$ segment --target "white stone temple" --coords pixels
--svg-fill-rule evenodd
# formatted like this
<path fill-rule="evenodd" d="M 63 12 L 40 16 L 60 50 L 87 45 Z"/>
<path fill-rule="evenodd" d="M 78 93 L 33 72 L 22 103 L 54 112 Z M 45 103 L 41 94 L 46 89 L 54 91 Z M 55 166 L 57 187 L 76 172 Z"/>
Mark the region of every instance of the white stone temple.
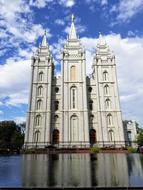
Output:
<path fill-rule="evenodd" d="M 89 147 L 97 143 L 100 147 L 116 145 L 118 147 L 125 145 L 125 138 L 122 121 L 117 80 L 115 57 L 111 52 L 103 36 L 100 33 L 92 65 L 92 73 L 91 77 L 86 76 L 86 55 L 79 38 L 77 36 L 73 16 L 70 30 L 67 41 L 64 45 L 61 55 L 61 76 L 59 77 L 54 76 L 54 64 L 51 52 L 50 52 L 46 37 L 46 32 L 44 35 L 40 46 L 32 58 L 32 71 L 30 96 L 25 139 L 25 145 L 29 148 L 37 146 L 42 148 L 52 144 L 59 147 Z"/>

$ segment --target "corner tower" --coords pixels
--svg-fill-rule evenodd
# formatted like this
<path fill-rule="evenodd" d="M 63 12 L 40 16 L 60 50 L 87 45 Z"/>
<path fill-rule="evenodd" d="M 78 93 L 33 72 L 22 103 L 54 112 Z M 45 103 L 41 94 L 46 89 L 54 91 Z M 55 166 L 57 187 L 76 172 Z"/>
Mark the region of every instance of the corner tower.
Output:
<path fill-rule="evenodd" d="M 77 37 L 74 22 L 74 17 L 72 14 L 72 21 L 70 31 L 62 53 L 62 72 L 61 76 L 62 80 L 61 84 L 62 96 L 61 95 L 62 99 L 61 101 L 62 105 L 62 130 L 61 141 L 63 141 L 65 145 L 68 144 L 68 146 L 80 146 L 83 144 L 84 148 L 89 146 L 89 134 L 88 119 L 87 98 L 86 83 L 85 56 L 85 52 L 81 45 L 80 41 Z"/>
<path fill-rule="evenodd" d="M 29 109 L 28 113 L 26 130 L 25 141 L 25 146 L 28 146 L 28 148 L 35 146 L 42 147 L 46 147 L 44 146 L 51 142 L 50 132 L 51 134 L 51 89 L 53 74 L 54 68 L 52 58 L 46 38 L 46 31 L 43 37 L 42 42 L 35 54 L 32 57 L 32 68 L 31 85 L 30 94 L 29 105 Z"/>
<path fill-rule="evenodd" d="M 96 94 L 97 98 L 96 103 L 97 119 L 97 123 L 96 130 L 98 131 L 97 136 L 98 134 L 97 139 L 101 144 L 101 146 L 108 145 L 124 146 L 124 134 L 122 122 L 122 118 L 120 106 L 119 95 L 117 80 L 115 57 L 110 51 L 103 36 L 100 33 L 99 38 L 97 45 L 96 54 L 94 58 L 92 68 L 93 68 L 92 79 L 96 87 Z"/>

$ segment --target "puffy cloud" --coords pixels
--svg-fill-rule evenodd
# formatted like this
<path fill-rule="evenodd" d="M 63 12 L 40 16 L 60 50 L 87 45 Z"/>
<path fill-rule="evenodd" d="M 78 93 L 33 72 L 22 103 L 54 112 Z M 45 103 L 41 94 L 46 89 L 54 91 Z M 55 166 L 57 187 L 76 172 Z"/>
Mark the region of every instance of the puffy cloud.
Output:
<path fill-rule="evenodd" d="M 13 51 L 13 55 L 14 57 L 14 53 L 22 44 L 26 44 L 26 46 L 31 47 L 31 43 L 36 43 L 36 39 L 44 33 L 44 29 L 42 25 L 40 24 L 35 24 L 33 21 L 33 12 L 29 4 L 22 0 L 15 0 L 11 3 L 10 4 L 8 0 L 0 0 L 1 11 L 0 12 L 0 17 L 1 21 L 0 22 L 0 26 L 2 29 L 0 32 L 0 42 L 3 48 L 4 46 L 5 48 L 5 49 L 1 51 L 0 55 L 4 55 L 8 50 L 9 52 L 9 48 L 15 48 L 15 51 Z M 51 36 L 50 31 L 47 27 L 47 35 L 50 39 Z"/>
<path fill-rule="evenodd" d="M 3 104 L 17 106 L 21 104 L 27 104 L 28 102 L 28 98 L 30 83 L 30 67 L 31 65 L 30 60 L 24 60 L 26 61 L 20 60 L 22 61 L 16 61 L 13 59 L 9 59 L 4 65 L 0 65 L 0 76 L 1 74 L 0 81 L 0 97 L 2 102 L 3 100 Z"/>
<path fill-rule="evenodd" d="M 62 5 L 66 7 L 71 7 L 75 4 L 75 0 L 58 0 L 58 2 Z"/>
<path fill-rule="evenodd" d="M 44 8 L 46 6 L 48 6 L 46 5 L 54 0 L 30 0 L 29 5 L 32 6 L 39 8 Z"/>
<path fill-rule="evenodd" d="M 56 19 L 55 22 L 57 25 L 64 25 L 65 23 L 63 19 Z"/>
<path fill-rule="evenodd" d="M 116 22 L 112 24 L 115 24 L 119 22 L 124 22 L 128 21 L 134 16 L 142 10 L 143 10 L 143 1 L 141 0 L 121 0 L 123 1 L 118 1 L 120 2 L 115 5 L 114 4 L 110 11 L 112 14 L 112 12 L 116 12 L 117 13 Z"/>

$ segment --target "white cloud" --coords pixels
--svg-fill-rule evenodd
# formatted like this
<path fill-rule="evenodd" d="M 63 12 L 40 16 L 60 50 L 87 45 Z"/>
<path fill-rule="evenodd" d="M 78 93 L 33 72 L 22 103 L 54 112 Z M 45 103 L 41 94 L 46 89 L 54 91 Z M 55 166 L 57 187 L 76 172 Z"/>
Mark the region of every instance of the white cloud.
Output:
<path fill-rule="evenodd" d="M 62 25 L 66 24 L 65 23 L 63 19 L 56 19 L 55 22 L 55 24 Z"/>
<path fill-rule="evenodd" d="M 143 10 L 143 1 L 141 0 L 123 0 L 119 2 L 119 4 L 114 5 L 110 11 L 112 14 L 112 12 L 116 12 L 117 14 L 116 21 L 114 24 L 116 24 L 116 22 L 123 22 L 131 21 L 129 20 L 133 17 L 142 10 Z"/>
<path fill-rule="evenodd" d="M 29 4 L 22 0 L 15 0 L 11 3 L 9 3 L 9 0 L 0 0 L 1 11 L 0 12 L 0 27 L 5 28 L 0 31 L 1 43 L 2 47 L 6 47 L 4 48 L 6 49 L 1 51 L 0 55 L 2 55 L 8 51 L 9 51 L 9 48 L 19 48 L 21 44 L 25 43 L 26 45 L 27 46 L 31 48 L 31 43 L 35 43 L 39 36 L 43 35 L 44 31 L 43 25 L 39 24 L 35 24 L 33 21 L 33 12 Z M 47 27 L 47 35 L 49 39 L 51 36 L 50 31 Z M 14 50 L 13 53 L 14 55 Z"/>
<path fill-rule="evenodd" d="M 5 105 L 11 105 L 16 106 L 22 104 L 27 104 L 28 102 L 28 98 L 30 83 L 30 76 L 31 70 L 30 72 L 31 61 L 29 60 L 24 60 L 26 61 L 20 60 L 22 61 L 16 61 L 13 59 L 9 59 L 4 65 L 0 65 L 0 76 L 1 74 L 0 81 L 0 95 L 1 101 L 5 99 L 6 97 L 6 99 L 4 102 Z"/>
<path fill-rule="evenodd" d="M 70 7 L 74 6 L 75 2 L 75 0 L 58 0 L 58 2 L 62 5 L 66 7 Z"/>
<path fill-rule="evenodd" d="M 29 4 L 31 5 L 29 6 L 33 6 L 39 8 L 43 8 L 47 6 L 48 4 L 49 3 L 53 1 L 54 0 L 30 0 Z"/>
<path fill-rule="evenodd" d="M 26 117 L 19 116 L 15 118 L 14 119 L 17 124 L 18 124 L 22 123 L 26 121 Z"/>
<path fill-rule="evenodd" d="M 113 50 L 116 57 L 117 70 L 117 74 L 119 83 L 119 89 L 122 108 L 124 118 L 129 119 L 138 119 L 139 122 L 143 124 L 142 116 L 141 113 L 142 113 L 143 101 L 142 96 L 143 98 L 143 74 L 142 76 L 143 66 L 142 62 L 143 58 L 143 38 L 136 37 L 128 38 L 123 38 L 118 34 L 111 34 L 106 36 L 105 35 L 106 40 L 109 45 L 110 49 Z M 91 67 L 93 56 L 94 53 L 95 55 L 95 50 L 97 42 L 97 39 L 93 38 L 82 38 L 81 40 L 87 51 L 87 74 L 91 73 Z"/>

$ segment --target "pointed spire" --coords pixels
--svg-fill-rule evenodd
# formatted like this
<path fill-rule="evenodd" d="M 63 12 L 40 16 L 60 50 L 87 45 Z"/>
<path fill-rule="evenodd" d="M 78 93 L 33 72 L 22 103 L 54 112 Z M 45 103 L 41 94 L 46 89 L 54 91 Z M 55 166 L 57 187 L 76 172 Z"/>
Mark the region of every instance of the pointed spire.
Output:
<path fill-rule="evenodd" d="M 69 35 L 69 39 L 77 39 L 77 37 L 74 23 L 74 15 L 72 13 L 72 21 L 70 30 Z"/>
<path fill-rule="evenodd" d="M 102 45 L 100 46 L 106 45 L 106 42 L 104 38 L 101 33 L 102 32 L 99 32 L 99 36 L 98 45 Z"/>
<path fill-rule="evenodd" d="M 46 31 L 47 30 L 45 30 L 42 41 L 41 46 L 47 46 Z"/>

